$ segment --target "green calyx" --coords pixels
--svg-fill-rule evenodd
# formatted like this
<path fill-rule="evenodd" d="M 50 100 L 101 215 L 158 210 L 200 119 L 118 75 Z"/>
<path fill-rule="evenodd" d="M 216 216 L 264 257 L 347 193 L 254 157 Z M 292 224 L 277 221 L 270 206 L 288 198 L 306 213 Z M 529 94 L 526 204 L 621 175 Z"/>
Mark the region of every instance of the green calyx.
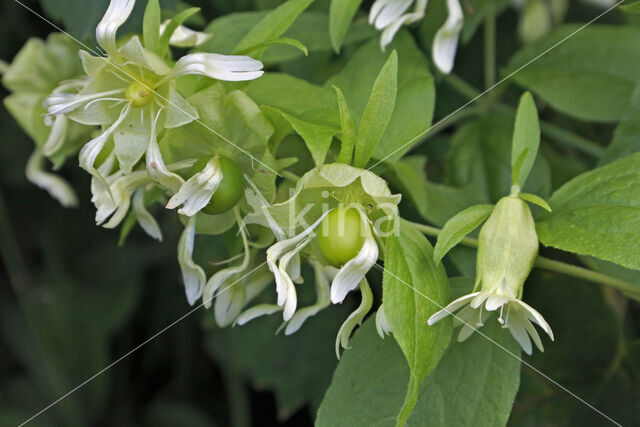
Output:
<path fill-rule="evenodd" d="M 498 292 L 518 299 L 522 294 L 522 287 L 532 267 L 538 252 L 538 239 L 533 218 L 526 202 L 514 195 L 510 195 L 499 200 L 490 216 L 481 229 L 479 236 L 475 290 Z"/>
<path fill-rule="evenodd" d="M 363 228 L 368 225 L 364 224 L 358 211 L 355 207 L 343 207 L 341 206 L 330 211 L 321 223 L 318 232 L 317 240 L 321 253 L 328 262 L 335 267 L 339 268 L 351 259 L 355 257 L 363 246 L 365 237 Z"/>
<path fill-rule="evenodd" d="M 245 187 L 245 183 L 243 174 L 241 170 L 235 162 L 227 157 L 219 156 L 218 159 L 219 166 L 223 174 L 223 178 L 210 200 L 209 204 L 201 210 L 204 212 L 211 215 L 217 215 L 231 210 L 241 200 Z M 192 175 L 202 171 L 211 158 L 200 158 L 194 165 L 192 169 Z"/>

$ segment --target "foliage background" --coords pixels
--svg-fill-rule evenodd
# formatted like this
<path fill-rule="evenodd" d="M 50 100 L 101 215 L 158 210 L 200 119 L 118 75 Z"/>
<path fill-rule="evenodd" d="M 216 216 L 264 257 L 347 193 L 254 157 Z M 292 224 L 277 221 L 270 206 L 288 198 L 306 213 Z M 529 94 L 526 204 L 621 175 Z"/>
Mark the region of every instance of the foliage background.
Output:
<path fill-rule="evenodd" d="M 189 311 L 174 256 L 180 225 L 164 215 L 165 242 L 157 244 L 135 229 L 125 247 L 118 247 L 118 232 L 95 227 L 87 174 L 74 167 L 63 168 L 63 174 L 80 193 L 80 208 L 67 210 L 24 179 L 24 167 L 33 144 L 2 107 L 0 111 L 0 239 L 3 262 L 0 283 L 0 425 L 17 425 Z M 221 330 L 213 325 L 210 313 L 197 312 L 181 321 L 32 422 L 42 426 L 181 425 L 200 426 L 231 425 L 311 425 L 337 365 L 332 342 L 349 306 L 333 307 L 313 318 L 294 336 L 273 335 L 279 323 L 274 317 L 239 328 Z M 554 329 L 557 344 L 549 343 L 545 353 L 536 353 L 524 360 L 627 426 L 640 420 L 638 304 L 632 303 L 623 311 L 618 294 L 578 280 L 535 271 L 527 288 L 527 301 L 542 312 Z M 598 425 L 603 421 L 593 412 L 525 366 L 509 425 Z M 45 37 L 53 28 L 11 0 L 0 3 L 0 57 L 9 61 L 30 36 Z M 397 372 L 384 388 L 371 389 L 382 405 L 395 405 L 390 397 L 394 386 L 404 395 L 406 368 L 394 341 L 374 338 L 370 321 L 354 339 L 353 346 L 374 346 L 370 353 L 376 356 L 371 372 Z M 66 2 L 64 8 L 52 0 L 25 2 L 81 39 L 88 40 L 108 1 Z M 571 150 L 564 150 L 562 159 L 548 143 L 542 149 L 554 172 L 551 184 L 553 190 L 572 176 L 595 166 L 593 160 Z M 482 87 L 482 30 L 458 54 L 456 69 L 471 85 Z M 189 1 L 202 9 L 203 23 L 233 11 L 271 8 L 280 2 L 273 0 Z M 449 130 L 420 146 L 415 153 L 429 157 L 428 176 L 441 177 L 452 134 Z M 509 10 L 499 20 L 497 62 L 503 67 L 519 45 L 516 36 L 517 15 Z M 610 142 L 614 126 L 582 123 L 546 112 L 545 119 L 561 122 L 596 141 Z M 435 122 L 467 100 L 438 80 Z M 328 61 L 326 56 L 309 57 L 311 66 L 296 60 L 285 65 L 286 71 L 315 82 L 327 78 L 314 72 L 314 61 Z M 362 422 L 365 414 L 349 401 L 339 401 L 337 410 Z M 593 9 L 572 6 L 567 21 L 582 22 L 595 14 Z M 420 207 L 405 200 L 402 215 L 411 219 L 420 219 Z M 363 363 L 347 352 L 338 376 Z M 461 379 L 457 397 L 472 407 L 479 397 L 460 392 L 469 386 Z M 426 47 L 429 36 L 426 24 L 412 29 L 419 43 Z M 519 91 L 507 91 L 501 96 L 515 105 Z M 212 242 L 211 260 L 225 258 Z M 318 424 L 337 425 L 334 419 L 319 416 Z M 425 390 L 416 410 L 421 411 L 430 394 Z M 460 248 L 458 258 L 464 262 L 470 255 Z M 603 21 L 620 22 L 620 16 L 613 14 Z M 373 282 L 382 283 L 379 273 L 372 273 Z M 476 335 L 470 345 L 483 346 Z M 314 8 L 324 8 L 328 2 L 318 1 Z M 331 62 L 337 71 L 342 65 L 339 60 Z M 166 1 L 163 7 L 175 7 L 175 1 Z M 379 299 L 380 286 L 373 286 Z"/>

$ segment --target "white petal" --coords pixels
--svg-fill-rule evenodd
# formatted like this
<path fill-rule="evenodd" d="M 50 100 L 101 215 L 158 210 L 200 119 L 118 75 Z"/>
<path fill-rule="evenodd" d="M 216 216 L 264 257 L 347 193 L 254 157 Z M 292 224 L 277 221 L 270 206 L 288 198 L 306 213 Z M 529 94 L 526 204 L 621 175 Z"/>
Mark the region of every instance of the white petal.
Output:
<path fill-rule="evenodd" d="M 187 299 L 191 306 L 200 298 L 205 284 L 206 278 L 204 270 L 193 261 L 192 257 L 195 235 L 195 218 L 190 218 L 183 232 L 178 245 L 178 261 L 180 265 L 182 273 Z"/>
<path fill-rule="evenodd" d="M 449 73 L 453 67 L 460 31 L 462 30 L 464 17 L 462 9 L 458 0 L 447 0 L 448 17 L 445 23 L 438 31 L 434 39 L 432 54 L 435 65 L 444 73 Z"/>
<path fill-rule="evenodd" d="M 234 55 L 223 55 L 212 53 L 195 53 L 181 57 L 175 65 L 169 76 L 165 78 L 174 78 L 182 75 L 193 74 L 205 75 L 205 76 L 219 80 L 232 81 L 243 81 L 256 79 L 264 73 L 262 70 L 263 66 L 262 62 L 254 59 L 248 56 Z"/>
<path fill-rule="evenodd" d="M 287 324 L 284 333 L 286 335 L 290 335 L 296 332 L 303 324 L 307 319 L 315 315 L 320 311 L 330 305 L 330 286 L 327 274 L 323 271 L 323 267 L 318 263 L 314 262 L 316 290 L 317 299 L 315 304 L 311 306 L 303 308 L 295 312 L 295 313 L 291 319 Z"/>
<path fill-rule="evenodd" d="M 532 353 L 532 347 L 530 338 L 525 329 L 524 323 L 527 320 L 519 316 L 516 316 L 509 320 L 508 328 L 512 335 L 520 345 L 526 354 L 531 355 Z"/>
<path fill-rule="evenodd" d="M 410 7 L 414 0 L 391 0 L 389 1 L 378 1 L 372 7 L 370 14 L 370 21 L 373 21 L 375 28 L 380 30 L 388 26 L 402 16 L 405 11 Z M 371 17 L 375 11 L 376 12 L 374 20 Z"/>
<path fill-rule="evenodd" d="M 437 312 L 429 318 L 427 322 L 429 326 L 434 324 L 443 318 L 453 313 L 461 307 L 480 294 L 480 292 L 475 292 L 470 294 L 465 295 L 455 300 L 449 304 L 441 310 Z"/>
<path fill-rule="evenodd" d="M 349 292 L 357 287 L 360 282 L 378 259 L 378 247 L 365 216 L 360 212 L 361 218 L 366 234 L 363 245 L 356 257 L 348 261 L 339 271 L 332 283 L 331 290 L 331 300 L 333 304 L 341 303 Z"/>
<path fill-rule="evenodd" d="M 78 203 L 77 197 L 75 192 L 67 182 L 60 177 L 49 172 L 45 172 L 43 168 L 44 158 L 41 151 L 36 148 L 28 160 L 26 167 L 26 176 L 29 181 L 39 187 L 45 190 L 64 207 L 75 207 Z"/>
<path fill-rule="evenodd" d="M 45 155 L 50 157 L 54 155 L 63 147 L 66 137 L 67 130 L 68 124 L 67 118 L 63 115 L 57 115 L 54 121 L 49 134 L 43 146 L 42 150 Z"/>
<path fill-rule="evenodd" d="M 109 54 L 114 54 L 116 51 L 116 31 L 128 18 L 135 4 L 135 0 L 111 0 L 108 8 L 96 29 L 96 38 L 100 46 Z"/>
<path fill-rule="evenodd" d="M 485 308 L 489 311 L 494 311 L 507 303 L 511 300 L 509 297 L 502 295 L 489 295 L 486 301 Z"/>
<path fill-rule="evenodd" d="M 178 210 L 179 213 L 186 216 L 193 216 L 208 204 L 223 178 L 223 174 L 219 164 L 219 158 L 215 157 L 208 161 L 204 168 L 199 172 L 195 174 L 184 183 L 179 190 L 168 202 L 166 206 L 167 209 L 172 209 L 180 205 L 184 207 Z"/>
<path fill-rule="evenodd" d="M 523 318 L 521 322 L 539 350 L 544 352 L 544 348 L 538 333 L 537 331 L 530 321 L 526 318 L 520 313 L 516 310 L 513 311 L 518 314 L 515 315 Z M 515 313 L 511 313 L 512 316 Z"/>
<path fill-rule="evenodd" d="M 236 266 L 225 268 L 215 273 L 208 281 L 205 287 L 202 298 L 205 308 L 209 308 L 215 293 L 229 278 L 243 271 L 248 267 L 250 255 L 249 248 L 249 244 L 245 229 L 243 226 L 236 209 L 234 213 L 238 222 L 240 235 L 243 241 L 243 246 L 244 254 L 242 263 Z M 221 293 L 230 287 L 236 284 L 235 282 L 221 291 Z"/>
<path fill-rule="evenodd" d="M 147 170 L 153 179 L 174 193 L 174 194 L 178 192 L 184 183 L 184 180 L 178 175 L 168 170 L 164 162 L 156 137 L 156 131 L 157 115 L 156 120 L 151 128 L 150 140 L 146 154 L 146 166 Z"/>
<path fill-rule="evenodd" d="M 335 349 L 338 360 L 340 357 L 340 346 L 345 349 L 349 348 L 348 343 L 352 332 L 355 327 L 361 324 L 367 314 L 372 307 L 373 297 L 371 290 L 365 278 L 360 283 L 360 289 L 362 297 L 361 303 L 356 310 L 352 312 L 342 325 L 336 337 Z"/>
<path fill-rule="evenodd" d="M 386 335 L 390 334 L 392 331 L 391 326 L 388 321 L 385 314 L 383 305 L 380 306 L 376 313 L 375 321 L 376 329 L 380 337 L 384 339 Z"/>
<path fill-rule="evenodd" d="M 137 220 L 140 225 L 147 234 L 158 241 L 162 241 L 162 233 L 158 224 L 155 219 L 146 208 L 144 204 L 144 190 L 137 190 L 133 197 L 133 211 L 135 212 Z"/>
<path fill-rule="evenodd" d="M 46 108 L 49 115 L 54 115 L 67 114 L 86 104 L 99 99 L 112 97 L 125 91 L 125 88 L 121 88 L 108 91 L 87 94 L 54 92 L 43 101 L 43 106 Z"/>
<path fill-rule="evenodd" d="M 214 309 L 214 317 L 219 327 L 225 327 L 233 323 L 238 317 L 241 312 L 246 300 L 245 295 L 245 290 L 243 286 L 231 287 L 231 286 L 217 294 Z"/>
<path fill-rule="evenodd" d="M 251 308 L 245 311 L 239 315 L 234 324 L 243 325 L 252 320 L 258 317 L 265 315 L 269 315 L 277 312 L 282 310 L 281 306 L 270 304 L 262 304 Z"/>
<path fill-rule="evenodd" d="M 211 37 L 211 33 L 198 32 L 181 25 L 179 25 L 175 30 L 171 36 L 169 43 L 174 46 L 179 47 L 191 47 L 199 45 L 205 42 Z M 160 34 L 162 34 L 171 20 L 165 20 L 160 27 Z"/>
<path fill-rule="evenodd" d="M 476 327 L 469 324 L 464 324 L 461 329 L 458 335 L 457 340 L 458 342 L 462 342 L 469 338 L 476 330 Z"/>
<path fill-rule="evenodd" d="M 526 316 L 532 321 L 538 324 L 548 335 L 553 342 L 554 339 L 553 332 L 548 324 L 545 320 L 542 315 L 533 308 L 527 304 L 520 300 L 515 300 L 514 302 L 524 309 Z"/>

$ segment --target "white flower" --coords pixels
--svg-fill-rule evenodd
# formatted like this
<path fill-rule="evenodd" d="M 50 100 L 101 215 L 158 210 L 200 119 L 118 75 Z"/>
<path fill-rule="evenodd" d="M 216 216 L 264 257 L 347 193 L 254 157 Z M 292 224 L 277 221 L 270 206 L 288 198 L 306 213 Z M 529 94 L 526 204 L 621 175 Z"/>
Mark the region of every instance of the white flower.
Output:
<path fill-rule="evenodd" d="M 448 73 L 452 70 L 458 43 L 460 33 L 463 27 L 463 22 L 464 18 L 462 9 L 458 0 L 447 0 L 448 16 L 446 21 L 442 27 L 437 32 L 433 42 L 432 55 L 435 64 L 443 73 Z"/>
<path fill-rule="evenodd" d="M 424 18 L 427 0 L 417 0 L 413 11 L 406 13 L 415 0 L 377 0 L 370 9 L 369 20 L 378 30 L 382 30 L 380 43 L 382 50 L 392 42 L 394 36 L 402 26 L 411 24 Z M 459 38 L 463 25 L 464 16 L 459 0 L 447 0 L 448 17 L 444 24 L 437 32 L 433 42 L 432 55 L 435 65 L 444 73 L 448 73 L 452 70 Z"/>
<path fill-rule="evenodd" d="M 386 338 L 384 337 L 392 332 L 391 326 L 389 323 L 384 312 L 384 307 L 382 303 L 376 313 L 375 321 L 376 329 L 378 333 L 381 338 Z"/>
<path fill-rule="evenodd" d="M 42 151 L 36 148 L 28 160 L 26 167 L 26 176 L 29 181 L 39 187 L 47 191 L 54 198 L 59 201 L 62 206 L 67 207 L 75 207 L 78 203 L 77 197 L 74 191 L 67 182 L 58 176 L 48 172 L 43 169 L 44 157 Z"/>
<path fill-rule="evenodd" d="M 283 308 L 283 319 L 288 322 L 294 315 L 297 304 L 297 296 L 294 281 L 299 275 L 299 254 L 315 237 L 315 230 L 331 211 L 331 210 L 321 215 L 312 225 L 293 237 L 279 241 L 270 247 L 267 251 L 267 263 L 275 278 L 278 297 L 277 304 Z M 356 207 L 364 226 L 365 237 L 363 245 L 356 256 L 347 262 L 339 269 L 332 282 L 330 294 L 332 304 L 341 303 L 349 292 L 356 288 L 376 261 L 378 257 L 378 248 L 366 215 L 361 208 Z"/>
<path fill-rule="evenodd" d="M 179 190 L 168 202 L 166 206 L 167 209 L 173 209 L 180 205 L 184 206 L 177 211 L 181 214 L 190 217 L 194 215 L 208 204 L 223 178 L 223 174 L 219 164 L 219 158 L 214 156 L 208 161 L 203 169 L 191 177 L 181 186 Z"/>
<path fill-rule="evenodd" d="M 312 265 L 315 271 L 315 281 L 316 303 L 310 306 L 297 310 L 292 317 L 286 324 L 284 331 L 285 335 L 290 335 L 296 332 L 303 324 L 307 319 L 315 315 L 325 308 L 329 306 L 331 302 L 330 297 L 330 281 L 335 275 L 337 271 L 334 267 L 328 266 L 322 266 L 318 261 L 313 261 Z"/>
<path fill-rule="evenodd" d="M 185 290 L 188 302 L 191 306 L 201 297 L 206 281 L 205 271 L 193 261 L 192 256 L 194 247 L 195 233 L 195 218 L 190 218 L 183 232 L 178 245 L 178 261 L 181 268 Z"/>
<path fill-rule="evenodd" d="M 183 75 L 194 74 L 203 75 L 217 80 L 234 81 L 243 81 L 256 79 L 264 74 L 262 62 L 254 59 L 248 56 L 238 55 L 226 55 L 211 53 L 193 53 L 180 58 L 171 71 L 160 83 L 161 84 L 168 79 L 174 79 Z"/>
<path fill-rule="evenodd" d="M 526 353 L 530 355 L 532 351 L 531 338 L 540 350 L 544 350 L 539 336 L 531 322 L 538 324 L 549 336 L 553 340 L 553 334 L 551 329 L 540 313 L 519 299 L 511 293 L 509 287 L 502 283 L 491 290 L 474 292 L 452 301 L 448 306 L 436 313 L 427 320 L 430 326 L 450 314 L 454 315 L 456 325 L 463 325 L 458 336 L 458 341 L 465 341 L 477 328 L 482 326 L 491 313 L 500 308 L 500 314 L 498 320 L 504 327 L 509 329 L 512 335 L 518 342 Z M 457 315 L 453 313 L 462 308 Z"/>
<path fill-rule="evenodd" d="M 174 30 L 169 42 L 172 45 L 178 47 L 191 47 L 199 45 L 205 42 L 211 37 L 211 34 L 192 30 L 184 26 L 180 25 Z M 170 21 L 171 20 L 165 20 L 160 27 L 160 33 L 162 34 L 165 30 Z"/>
<path fill-rule="evenodd" d="M 158 241 L 162 241 L 162 233 L 157 222 L 147 209 L 144 203 L 144 195 L 145 193 L 143 189 L 139 189 L 134 193 L 132 206 L 138 222 L 144 231 L 150 236 Z"/>

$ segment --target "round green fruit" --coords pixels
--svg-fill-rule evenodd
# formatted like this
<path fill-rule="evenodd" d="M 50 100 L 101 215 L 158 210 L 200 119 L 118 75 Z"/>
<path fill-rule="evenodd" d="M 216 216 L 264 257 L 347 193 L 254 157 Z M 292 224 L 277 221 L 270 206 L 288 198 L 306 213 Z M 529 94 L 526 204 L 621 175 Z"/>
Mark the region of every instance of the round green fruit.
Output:
<path fill-rule="evenodd" d="M 358 254 L 364 243 L 365 238 L 364 229 L 365 225 L 362 221 L 359 213 L 357 209 L 352 207 L 338 207 L 329 212 L 319 226 L 317 238 L 320 250 L 325 259 L 332 265 L 339 268 Z"/>
<path fill-rule="evenodd" d="M 228 158 L 220 156 L 218 161 L 223 174 L 223 178 L 207 206 L 202 209 L 206 214 L 215 215 L 227 212 L 235 206 L 242 197 L 245 189 L 245 183 L 242 171 L 234 161 Z M 206 164 L 212 158 L 202 158 L 195 163 L 192 170 L 192 175 L 203 170 Z"/>

